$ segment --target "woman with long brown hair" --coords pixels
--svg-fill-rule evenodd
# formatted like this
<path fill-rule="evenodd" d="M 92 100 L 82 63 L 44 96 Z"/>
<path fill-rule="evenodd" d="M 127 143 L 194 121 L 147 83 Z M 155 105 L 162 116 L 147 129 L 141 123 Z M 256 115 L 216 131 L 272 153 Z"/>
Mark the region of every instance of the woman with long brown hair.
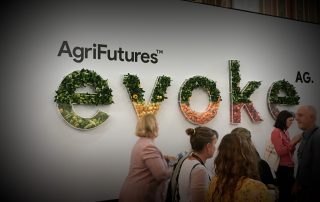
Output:
<path fill-rule="evenodd" d="M 228 134 L 223 137 L 218 148 L 218 154 L 214 162 L 215 166 L 215 176 L 210 183 L 206 199 L 206 201 L 232 202 L 234 201 L 239 202 L 260 202 L 271 201 L 271 196 L 267 193 L 267 188 L 263 183 L 259 181 L 258 161 L 258 157 L 255 149 L 251 142 L 244 138 L 240 138 L 238 135 Z"/>

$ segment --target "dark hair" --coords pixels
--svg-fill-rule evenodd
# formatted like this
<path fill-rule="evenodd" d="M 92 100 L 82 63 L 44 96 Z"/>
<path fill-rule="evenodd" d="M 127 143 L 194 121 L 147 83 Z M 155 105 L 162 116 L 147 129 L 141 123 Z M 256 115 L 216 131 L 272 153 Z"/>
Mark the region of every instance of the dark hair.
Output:
<path fill-rule="evenodd" d="M 286 110 L 282 110 L 278 115 L 275 122 L 274 127 L 278 128 L 282 130 L 286 130 L 287 128 L 286 124 L 286 120 L 291 117 L 295 118 L 293 113 Z"/>
<path fill-rule="evenodd" d="M 214 130 L 207 127 L 197 127 L 195 128 L 188 128 L 186 131 L 187 135 L 191 136 L 190 137 L 190 143 L 193 151 L 198 152 L 202 150 L 205 146 L 206 144 L 211 143 L 214 138 L 218 139 L 218 135 L 217 131 Z"/>

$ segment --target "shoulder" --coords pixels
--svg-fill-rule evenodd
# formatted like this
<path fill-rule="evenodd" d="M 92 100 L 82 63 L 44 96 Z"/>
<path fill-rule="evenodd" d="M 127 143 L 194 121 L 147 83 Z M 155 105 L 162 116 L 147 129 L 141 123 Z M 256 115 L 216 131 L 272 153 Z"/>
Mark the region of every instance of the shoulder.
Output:
<path fill-rule="evenodd" d="M 142 157 L 144 160 L 150 158 L 157 158 L 161 157 L 161 153 L 160 151 L 152 141 L 147 138 L 143 138 L 139 140 L 137 144 L 138 144 L 138 147 L 140 147 L 142 153 Z"/>
<path fill-rule="evenodd" d="M 209 187 L 210 188 L 213 190 L 214 190 L 216 186 L 218 181 L 218 177 L 216 176 L 214 176 L 211 181 Z"/>
<path fill-rule="evenodd" d="M 136 143 L 136 144 L 144 146 L 142 145 L 146 145 L 153 144 L 152 140 L 149 138 L 143 137 L 139 137 L 139 138 Z"/>
<path fill-rule="evenodd" d="M 186 158 L 182 164 L 182 166 L 186 169 L 190 170 L 191 171 L 202 170 L 206 170 L 206 168 L 198 161 L 194 159 Z"/>
<path fill-rule="evenodd" d="M 320 143 L 320 128 L 318 127 L 319 128 L 315 130 L 314 133 L 311 138 L 312 138 L 315 143 L 316 141 L 316 144 Z"/>
<path fill-rule="evenodd" d="M 270 169 L 270 167 L 268 163 L 263 159 L 260 159 L 258 163 L 259 168 L 263 170 L 268 169 Z"/>
<path fill-rule="evenodd" d="M 260 181 L 249 178 L 247 178 L 243 180 L 242 185 L 238 192 L 239 195 L 237 195 L 241 198 L 246 199 L 243 201 L 272 201 L 271 195 L 269 194 L 266 186 L 261 182 Z"/>
<path fill-rule="evenodd" d="M 216 187 L 218 178 L 217 176 L 214 176 L 211 181 L 209 185 L 208 192 L 209 193 L 213 193 Z"/>
<path fill-rule="evenodd" d="M 140 138 L 136 141 L 135 146 L 134 145 L 135 150 L 144 150 L 146 148 L 156 148 L 156 147 L 152 141 L 151 139 L 142 137 Z"/>
<path fill-rule="evenodd" d="M 247 178 L 243 180 L 242 185 L 244 187 L 248 189 L 257 190 L 263 190 L 263 191 L 265 190 L 266 192 L 267 188 L 261 181 L 260 181 L 249 178 Z"/>
<path fill-rule="evenodd" d="M 317 127 L 317 128 L 314 133 L 316 134 L 314 134 L 316 138 L 319 138 L 320 136 L 320 127 Z"/>
<path fill-rule="evenodd" d="M 282 133 L 281 135 L 282 131 L 278 128 L 274 128 L 271 134 L 271 138 L 273 142 L 274 141 L 282 139 Z"/>
<path fill-rule="evenodd" d="M 205 166 L 198 162 L 196 162 L 191 169 L 191 171 L 192 175 L 197 176 L 208 176 L 208 172 Z"/>
<path fill-rule="evenodd" d="M 136 143 L 136 146 L 142 148 L 140 149 L 150 148 L 157 149 L 157 148 L 153 142 L 150 138 L 149 138 L 142 137 L 138 139 Z"/>
<path fill-rule="evenodd" d="M 240 185 L 238 182 L 238 186 L 242 186 L 240 187 L 241 188 L 237 187 L 237 197 L 241 198 L 243 202 L 244 201 L 262 201 L 266 202 L 268 201 L 272 201 L 272 199 L 271 195 L 268 191 L 267 187 L 261 182 L 260 181 L 249 178 L 245 178 Z"/>
<path fill-rule="evenodd" d="M 274 128 L 272 131 L 272 135 L 277 135 L 281 133 L 281 130 L 278 128 Z"/>

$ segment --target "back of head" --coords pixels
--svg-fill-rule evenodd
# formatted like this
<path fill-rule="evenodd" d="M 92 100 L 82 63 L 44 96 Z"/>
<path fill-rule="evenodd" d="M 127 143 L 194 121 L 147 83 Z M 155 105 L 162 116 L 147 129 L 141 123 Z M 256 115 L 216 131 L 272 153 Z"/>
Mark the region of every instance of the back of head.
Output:
<path fill-rule="evenodd" d="M 218 139 L 218 135 L 217 131 L 214 130 L 207 127 L 198 127 L 194 128 L 188 128 L 186 131 L 187 135 L 191 136 L 190 137 L 190 143 L 193 151 L 197 152 L 202 151 L 206 144 L 211 143 L 214 138 Z"/>
<path fill-rule="evenodd" d="M 136 134 L 138 137 L 142 137 L 153 138 L 157 136 L 158 130 L 158 126 L 157 121 L 155 115 L 151 114 L 146 114 L 139 119 L 136 126 Z"/>
<path fill-rule="evenodd" d="M 304 105 L 299 108 L 299 109 L 304 111 L 304 113 L 309 114 L 307 115 L 311 116 L 315 121 L 317 117 L 317 112 L 314 106 L 310 105 Z"/>
<path fill-rule="evenodd" d="M 248 139 L 246 140 L 251 141 L 251 132 L 247 129 L 242 127 L 238 127 L 234 129 L 231 131 L 231 135 L 232 134 L 236 135 L 244 139 Z"/>
<path fill-rule="evenodd" d="M 232 198 L 238 182 L 245 178 L 259 179 L 258 162 L 258 157 L 255 149 L 250 140 L 242 138 L 238 135 L 230 133 L 223 137 L 218 148 L 218 154 L 214 162 L 215 164 L 215 172 L 218 178 L 217 187 L 217 192 L 215 192 L 213 197 L 217 197 L 220 198 L 224 196 L 227 196 Z M 234 133 L 235 133 L 239 130 L 235 130 Z"/>
<path fill-rule="evenodd" d="M 218 154 L 215 160 L 216 168 L 216 174 L 219 175 L 219 174 L 223 175 L 229 172 L 229 174 L 236 176 L 245 176 L 253 178 L 258 180 L 257 166 L 258 158 L 256 154 L 256 151 L 250 139 L 245 136 L 241 136 L 244 134 L 231 133 L 224 136 L 219 145 L 218 150 Z M 231 169 L 224 169 L 229 168 Z"/>
<path fill-rule="evenodd" d="M 299 128 L 303 130 L 311 130 L 314 126 L 315 128 L 317 117 L 317 112 L 314 106 L 308 105 L 303 105 L 299 107 L 296 114 L 297 117 L 296 118 Z"/>
<path fill-rule="evenodd" d="M 234 129 L 231 132 L 232 136 L 233 135 L 239 136 L 237 137 L 243 140 L 241 141 L 246 141 L 250 144 L 252 144 L 252 150 L 253 148 L 255 152 L 258 156 L 258 159 L 260 159 L 259 155 L 252 141 L 251 136 L 251 132 L 247 129 L 242 127 L 238 127 Z"/>

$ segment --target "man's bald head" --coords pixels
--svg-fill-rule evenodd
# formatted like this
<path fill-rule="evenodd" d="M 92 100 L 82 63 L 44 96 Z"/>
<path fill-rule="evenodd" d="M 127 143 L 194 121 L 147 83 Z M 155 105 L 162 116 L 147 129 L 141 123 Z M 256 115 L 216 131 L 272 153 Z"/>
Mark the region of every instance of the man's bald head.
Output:
<path fill-rule="evenodd" d="M 299 128 L 305 131 L 310 130 L 315 127 L 316 120 L 317 116 L 316 108 L 310 105 L 304 105 L 299 107 L 296 113 L 296 117 L 295 117 L 298 124 Z"/>

